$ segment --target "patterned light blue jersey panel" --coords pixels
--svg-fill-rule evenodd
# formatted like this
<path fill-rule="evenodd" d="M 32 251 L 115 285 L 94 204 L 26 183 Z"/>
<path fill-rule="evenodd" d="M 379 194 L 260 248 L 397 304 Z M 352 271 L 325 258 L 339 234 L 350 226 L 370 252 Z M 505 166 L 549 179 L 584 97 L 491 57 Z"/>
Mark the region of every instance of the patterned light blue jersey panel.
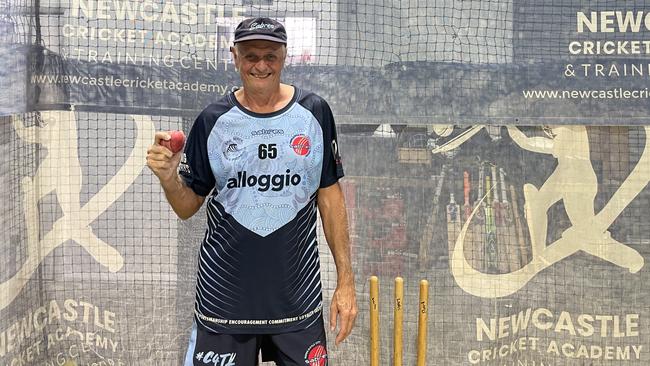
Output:
<path fill-rule="evenodd" d="M 316 192 L 320 184 L 323 160 L 323 132 L 319 123 L 310 111 L 297 103 L 293 103 L 289 108 L 277 115 L 261 117 L 246 113 L 238 107 L 234 107 L 219 117 L 208 139 L 208 158 L 212 172 L 216 181 L 217 200 L 228 214 L 235 218 L 241 225 L 260 236 L 265 237 L 292 221 L 298 212 L 308 204 L 312 195 Z"/>

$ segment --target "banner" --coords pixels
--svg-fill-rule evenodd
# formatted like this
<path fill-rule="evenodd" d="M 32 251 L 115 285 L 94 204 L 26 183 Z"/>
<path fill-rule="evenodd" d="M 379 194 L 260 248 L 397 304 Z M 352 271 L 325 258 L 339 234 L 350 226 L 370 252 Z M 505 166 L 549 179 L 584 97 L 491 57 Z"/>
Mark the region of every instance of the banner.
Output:
<path fill-rule="evenodd" d="M 374 38 L 388 31 L 371 27 L 371 19 L 356 19 L 365 30 L 361 39 L 347 18 L 352 14 L 321 11 L 320 15 L 268 13 L 286 21 L 290 39 L 285 80 L 318 93 L 329 100 L 342 123 L 398 123 L 402 124 L 451 123 L 472 124 L 476 123 L 511 124 L 558 120 L 578 124 L 613 124 L 641 125 L 648 111 L 650 64 L 646 61 L 650 46 L 647 36 L 650 22 L 644 7 L 621 5 L 617 10 L 600 4 L 587 8 L 576 2 L 558 6 L 522 3 L 506 7 L 485 1 L 487 15 L 493 15 L 487 28 L 479 25 L 489 20 L 473 15 L 471 6 L 452 7 L 448 18 L 435 12 L 436 7 L 424 8 L 423 12 L 432 16 L 432 23 L 425 26 L 430 41 L 443 47 L 439 52 L 433 51 L 424 43 L 389 44 L 398 57 L 390 57 L 376 50 Z M 34 90 L 29 101 L 32 108 L 42 108 L 52 104 L 75 105 L 85 109 L 110 108 L 116 110 L 183 114 L 194 115 L 208 104 L 239 86 L 239 79 L 230 55 L 232 33 L 239 19 L 257 14 L 247 7 L 186 2 L 161 4 L 124 1 L 76 0 L 56 10 L 56 14 L 42 13 L 48 24 L 41 34 L 43 46 L 39 43 L 30 51 L 29 88 Z M 367 4 L 366 14 L 382 14 L 391 10 Z M 347 56 L 350 51 L 358 52 L 358 57 Z M 356 41 L 345 47 L 348 39 Z"/>

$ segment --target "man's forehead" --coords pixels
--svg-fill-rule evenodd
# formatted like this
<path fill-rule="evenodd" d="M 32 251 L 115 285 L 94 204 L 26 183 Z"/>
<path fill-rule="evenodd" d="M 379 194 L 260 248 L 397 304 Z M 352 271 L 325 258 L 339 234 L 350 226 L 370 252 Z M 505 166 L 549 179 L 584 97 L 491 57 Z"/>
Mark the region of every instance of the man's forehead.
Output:
<path fill-rule="evenodd" d="M 253 40 L 249 41 L 245 41 L 236 43 L 237 48 L 243 51 L 253 51 L 257 50 L 264 51 L 273 51 L 281 49 L 284 47 L 284 44 L 276 42 L 261 40 Z"/>

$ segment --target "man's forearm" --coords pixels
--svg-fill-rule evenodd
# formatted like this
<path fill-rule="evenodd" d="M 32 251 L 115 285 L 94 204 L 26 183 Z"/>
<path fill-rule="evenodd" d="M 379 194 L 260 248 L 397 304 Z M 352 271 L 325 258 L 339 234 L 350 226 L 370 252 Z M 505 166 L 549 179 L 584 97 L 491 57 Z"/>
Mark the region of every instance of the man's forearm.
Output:
<path fill-rule="evenodd" d="M 319 191 L 319 199 L 318 203 L 326 239 L 335 261 L 337 272 L 338 285 L 354 285 L 354 278 L 352 270 L 347 214 L 344 201 L 343 195 L 337 183 L 335 186 L 325 188 L 324 190 Z"/>
<path fill-rule="evenodd" d="M 189 218 L 197 212 L 203 203 L 204 197 L 198 195 L 186 185 L 180 176 L 177 173 L 173 178 L 168 181 L 161 181 L 161 184 L 166 196 L 167 200 L 178 217 L 184 220 Z"/>

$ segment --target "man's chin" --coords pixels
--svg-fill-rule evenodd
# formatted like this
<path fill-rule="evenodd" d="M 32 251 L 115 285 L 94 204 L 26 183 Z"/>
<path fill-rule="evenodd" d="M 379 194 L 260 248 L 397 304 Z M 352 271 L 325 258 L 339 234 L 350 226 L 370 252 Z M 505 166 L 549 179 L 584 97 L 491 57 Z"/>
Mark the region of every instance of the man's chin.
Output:
<path fill-rule="evenodd" d="M 249 83 L 250 87 L 257 89 L 265 88 L 275 86 L 279 84 L 279 80 L 275 79 L 271 77 L 266 77 L 268 78 L 253 78 L 249 79 Z"/>

